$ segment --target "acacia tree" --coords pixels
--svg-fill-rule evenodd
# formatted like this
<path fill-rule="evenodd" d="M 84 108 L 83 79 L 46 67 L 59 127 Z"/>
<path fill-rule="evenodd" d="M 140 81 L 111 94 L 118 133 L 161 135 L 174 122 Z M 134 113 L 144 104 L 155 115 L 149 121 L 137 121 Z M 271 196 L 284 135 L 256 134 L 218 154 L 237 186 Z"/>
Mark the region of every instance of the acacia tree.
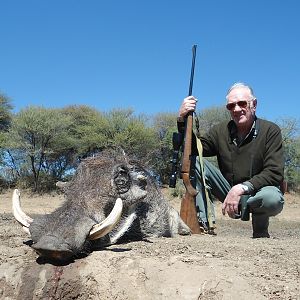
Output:
<path fill-rule="evenodd" d="M 115 147 L 122 148 L 126 153 L 141 157 L 145 157 L 147 150 L 152 149 L 153 139 L 152 129 L 147 126 L 147 118 L 142 115 L 135 115 L 133 109 L 114 109 L 105 113 L 100 112 L 88 106 L 70 106 L 63 109 L 63 113 L 71 117 L 72 121 L 69 132 L 76 142 L 76 149 L 79 158 L 82 158 L 96 154 L 106 147 Z"/>
<path fill-rule="evenodd" d="M 11 111 L 13 107 L 9 98 L 3 94 L 0 94 L 0 132 L 7 131 L 10 126 L 11 120 Z"/>
<path fill-rule="evenodd" d="M 299 135 L 300 131 L 299 124 L 299 120 L 292 118 L 282 118 L 275 121 L 281 129 L 282 137 L 283 141 L 283 145 L 285 160 L 285 179 L 288 183 L 288 188 L 294 190 L 299 189 L 300 185 L 300 177 L 299 173 L 300 169 L 300 137 Z"/>
<path fill-rule="evenodd" d="M 7 170 L 5 166 L 5 153 L 4 149 L 6 145 L 6 133 L 9 129 L 11 122 L 12 115 L 11 111 L 13 107 L 9 98 L 3 94 L 0 93 L 0 173 L 0 185 L 4 187 L 7 183 L 7 179 L 9 176 L 9 172 L 7 172 Z"/>
<path fill-rule="evenodd" d="M 7 148 L 9 152 L 9 157 L 14 161 L 13 165 L 20 176 L 32 175 L 33 190 L 35 191 L 39 190 L 39 182 L 40 176 L 42 169 L 47 170 L 47 157 L 54 153 L 57 149 L 63 147 L 61 142 L 64 141 L 65 145 L 68 140 L 68 135 L 67 130 L 69 127 L 71 120 L 59 110 L 55 109 L 48 109 L 37 106 L 29 106 L 15 115 L 12 121 L 12 125 L 6 137 L 7 144 Z"/>
<path fill-rule="evenodd" d="M 127 154 L 132 155 L 144 161 L 149 161 L 152 152 L 155 145 L 155 140 L 153 130 L 151 127 L 147 126 L 147 117 L 143 115 L 134 115 L 134 111 L 131 109 L 114 109 L 104 114 L 104 116 L 106 121 L 102 131 L 106 138 L 107 146 L 122 148 Z"/>
<path fill-rule="evenodd" d="M 107 121 L 104 115 L 100 112 L 93 108 L 83 105 L 78 106 L 74 105 L 68 106 L 62 109 L 62 112 L 67 116 L 71 118 L 71 123 L 69 129 L 70 138 L 74 139 L 76 145 L 74 150 L 77 157 L 81 158 L 96 154 L 98 152 L 106 146 L 107 146 L 107 139 L 104 132 L 103 133 L 104 129 L 107 125 Z"/>
<path fill-rule="evenodd" d="M 171 170 L 171 160 L 173 153 L 173 142 L 172 144 L 173 136 L 173 132 L 177 132 L 177 122 L 176 124 L 177 117 L 176 113 L 160 113 L 155 115 L 153 119 L 153 126 L 155 134 L 156 141 L 156 145 L 153 152 L 152 163 L 156 171 L 159 175 L 162 182 L 164 183 L 168 183 L 170 178 Z"/>

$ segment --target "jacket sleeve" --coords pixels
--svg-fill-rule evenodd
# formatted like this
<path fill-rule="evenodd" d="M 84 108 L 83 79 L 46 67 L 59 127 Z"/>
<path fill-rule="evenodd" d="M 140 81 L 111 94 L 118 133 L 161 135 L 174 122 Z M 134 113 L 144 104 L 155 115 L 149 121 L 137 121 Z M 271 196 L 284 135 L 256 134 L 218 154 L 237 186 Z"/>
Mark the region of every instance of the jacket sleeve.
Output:
<path fill-rule="evenodd" d="M 216 128 L 216 126 L 214 126 L 205 134 L 200 138 L 202 144 L 203 152 L 203 157 L 211 157 L 217 155 L 218 151 L 218 136 Z"/>
<path fill-rule="evenodd" d="M 253 186 L 255 190 L 259 190 L 261 188 L 265 186 L 279 186 L 283 180 L 284 174 L 284 157 L 283 152 L 282 137 L 280 128 L 275 124 L 269 128 L 267 132 L 266 139 L 266 150 L 264 154 L 264 158 L 262 171 L 256 175 L 253 176 L 249 181 Z"/>

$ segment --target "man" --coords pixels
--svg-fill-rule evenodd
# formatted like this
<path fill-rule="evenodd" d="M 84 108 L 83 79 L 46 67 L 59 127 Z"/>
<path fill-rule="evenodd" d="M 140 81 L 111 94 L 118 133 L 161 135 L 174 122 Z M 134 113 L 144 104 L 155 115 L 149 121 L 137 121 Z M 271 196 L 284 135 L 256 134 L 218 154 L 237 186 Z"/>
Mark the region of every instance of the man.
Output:
<path fill-rule="evenodd" d="M 232 218 L 241 217 L 241 213 L 246 214 L 241 218 L 247 221 L 247 212 L 252 214 L 253 238 L 270 237 L 268 230 L 270 216 L 274 216 L 281 212 L 284 202 L 283 195 L 279 188 L 283 180 L 284 163 L 281 132 L 279 127 L 273 123 L 256 117 L 257 100 L 251 87 L 243 83 L 235 83 L 229 90 L 226 97 L 227 102 L 226 107 L 230 113 L 232 120 L 223 122 L 212 127 L 209 132 L 200 138 L 202 144 L 204 157 L 217 156 L 219 170 L 204 159 L 204 172 L 206 183 L 211 193 L 222 202 L 222 215 L 228 214 Z M 178 116 L 178 130 L 182 132 L 184 128 L 184 117 L 188 112 L 195 111 L 197 100 L 193 95 L 183 99 Z M 196 199 L 196 204 L 200 212 L 199 218 L 206 218 L 203 207 L 203 193 L 199 192 Z M 197 187 L 201 185 L 199 166 L 197 166 Z M 241 208 L 241 199 L 246 199 L 244 203 Z"/>

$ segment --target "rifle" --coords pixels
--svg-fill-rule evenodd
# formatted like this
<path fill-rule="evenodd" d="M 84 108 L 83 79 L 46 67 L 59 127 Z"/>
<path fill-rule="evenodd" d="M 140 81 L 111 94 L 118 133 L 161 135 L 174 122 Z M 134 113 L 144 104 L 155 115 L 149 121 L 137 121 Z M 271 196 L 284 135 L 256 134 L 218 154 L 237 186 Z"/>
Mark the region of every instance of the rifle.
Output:
<path fill-rule="evenodd" d="M 186 189 L 186 192 L 182 200 L 181 204 L 180 215 L 183 221 L 188 225 L 191 230 L 193 234 L 197 234 L 202 233 L 197 216 L 196 206 L 195 202 L 195 198 L 198 192 L 195 188 L 196 184 L 195 179 L 195 159 L 197 158 L 192 156 L 192 146 L 193 124 L 193 113 L 191 112 L 185 116 L 185 130 L 184 137 L 179 133 L 173 133 L 173 145 L 174 149 L 172 162 L 173 164 L 172 169 L 172 173 L 169 186 L 175 188 L 177 171 L 176 170 L 176 165 L 178 158 L 178 153 L 183 139 L 184 141 L 182 159 L 181 172 L 180 174 Z M 196 51 L 197 45 L 193 45 L 192 50 L 192 63 L 190 79 L 189 92 L 188 96 L 192 95 L 194 72 L 195 65 Z"/>

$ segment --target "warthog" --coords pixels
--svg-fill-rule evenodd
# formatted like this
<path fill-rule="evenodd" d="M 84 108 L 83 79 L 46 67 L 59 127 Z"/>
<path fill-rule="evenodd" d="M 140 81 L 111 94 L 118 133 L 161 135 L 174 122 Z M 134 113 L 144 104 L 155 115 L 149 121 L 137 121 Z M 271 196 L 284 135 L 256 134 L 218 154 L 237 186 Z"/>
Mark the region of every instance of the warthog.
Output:
<path fill-rule="evenodd" d="M 59 260 L 67 260 L 73 257 L 77 257 L 83 254 L 87 254 L 96 246 L 97 248 L 116 243 L 133 240 L 139 240 L 151 237 L 172 237 L 177 234 L 189 234 L 190 230 L 181 219 L 177 211 L 171 207 L 163 196 L 154 179 L 150 174 L 139 162 L 132 160 L 125 155 L 116 151 L 104 151 L 95 157 L 87 158 L 81 162 L 73 178 L 64 189 L 66 198 L 63 205 L 50 214 L 39 216 L 33 220 L 23 212 L 20 206 L 19 191 L 15 189 L 13 197 L 13 211 L 16 219 L 30 235 L 32 240 L 32 248 L 42 257 Z"/>

